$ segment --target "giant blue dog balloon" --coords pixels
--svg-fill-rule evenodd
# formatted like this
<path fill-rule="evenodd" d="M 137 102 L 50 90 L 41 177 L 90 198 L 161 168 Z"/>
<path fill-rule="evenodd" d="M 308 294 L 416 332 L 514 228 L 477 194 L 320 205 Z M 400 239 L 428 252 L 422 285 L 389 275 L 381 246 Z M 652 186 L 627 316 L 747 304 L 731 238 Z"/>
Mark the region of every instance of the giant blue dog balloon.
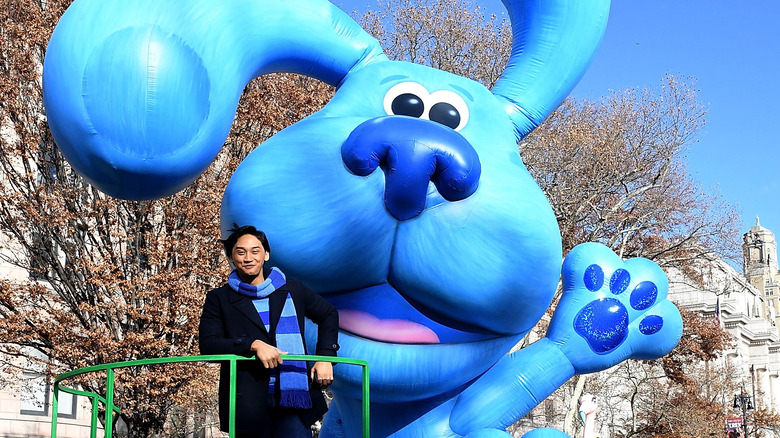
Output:
<path fill-rule="evenodd" d="M 574 375 L 602 370 L 628 358 L 648 359 L 664 355 L 676 345 L 683 329 L 679 312 L 666 298 L 668 283 L 661 269 L 645 259 L 621 260 L 604 246 L 590 243 L 576 247 L 563 262 L 563 294 L 545 338 L 508 355 L 508 351 L 533 328 L 550 305 L 561 273 L 561 238 L 552 208 L 521 162 L 516 143 L 542 121 L 574 87 L 590 61 L 605 29 L 609 0 L 504 0 L 513 23 L 514 45 L 509 65 L 492 91 L 471 80 L 423 66 L 388 60 L 375 40 L 326 0 L 76 0 L 60 21 L 50 42 L 44 66 L 44 97 L 50 127 L 63 154 L 85 178 L 111 196 L 142 200 L 171 194 L 191 183 L 215 157 L 227 136 L 243 87 L 253 78 L 269 72 L 300 72 L 338 87 L 326 108 L 278 133 L 251 153 L 229 181 L 222 204 L 222 230 L 236 224 L 255 224 L 270 235 L 273 263 L 322 294 L 341 311 L 340 355 L 368 360 L 371 368 L 371 435 L 375 437 L 507 437 L 505 429 Z M 323 425 L 322 437 L 360 436 L 360 372 L 355 367 L 337 366 L 333 402 Z M 531 434 L 552 436 L 546 429 Z"/>

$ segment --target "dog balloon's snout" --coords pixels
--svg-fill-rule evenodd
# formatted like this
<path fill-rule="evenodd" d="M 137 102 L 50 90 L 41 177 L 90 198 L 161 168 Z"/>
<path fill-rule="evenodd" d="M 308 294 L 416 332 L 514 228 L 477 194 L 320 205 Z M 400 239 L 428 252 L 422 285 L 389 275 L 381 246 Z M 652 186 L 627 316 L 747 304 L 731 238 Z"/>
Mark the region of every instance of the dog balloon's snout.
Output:
<path fill-rule="evenodd" d="M 429 183 L 433 182 L 442 198 L 453 202 L 468 198 L 476 191 L 481 171 L 481 165 L 476 151 L 464 137 L 450 128 L 431 121 L 402 116 L 388 116 L 372 119 L 359 125 L 350 135 L 342 146 L 342 158 L 349 171 L 360 176 L 368 176 L 379 166 L 385 174 L 385 185 L 384 200 L 386 209 L 396 220 L 409 220 L 419 215 L 425 208 Z"/>

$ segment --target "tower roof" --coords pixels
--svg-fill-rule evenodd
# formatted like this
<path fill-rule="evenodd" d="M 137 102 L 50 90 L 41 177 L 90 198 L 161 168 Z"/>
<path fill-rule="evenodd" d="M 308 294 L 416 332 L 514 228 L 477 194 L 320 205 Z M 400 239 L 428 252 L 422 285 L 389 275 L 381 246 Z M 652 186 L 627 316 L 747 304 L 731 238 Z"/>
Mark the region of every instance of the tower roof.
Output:
<path fill-rule="evenodd" d="M 768 229 L 760 225 L 760 222 L 758 214 L 756 217 L 756 223 L 755 225 L 751 227 L 749 232 L 763 234 L 770 234 L 774 236 L 774 234 Z"/>

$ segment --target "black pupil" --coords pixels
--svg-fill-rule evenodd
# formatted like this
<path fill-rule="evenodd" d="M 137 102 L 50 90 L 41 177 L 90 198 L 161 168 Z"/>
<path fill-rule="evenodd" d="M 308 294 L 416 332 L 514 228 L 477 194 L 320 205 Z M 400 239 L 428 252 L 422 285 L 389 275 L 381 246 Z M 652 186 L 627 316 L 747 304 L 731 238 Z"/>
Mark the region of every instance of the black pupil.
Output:
<path fill-rule="evenodd" d="M 432 106 L 430 110 L 429 118 L 433 121 L 455 129 L 459 126 L 461 118 L 457 110 L 452 104 L 441 102 Z"/>
<path fill-rule="evenodd" d="M 392 114 L 418 118 L 422 116 L 425 110 L 424 102 L 416 95 L 411 93 L 404 93 L 394 98 L 391 105 Z M 455 129 L 460 125 L 461 118 L 459 113 L 453 105 L 445 102 L 440 102 L 433 105 L 430 110 L 429 116 L 430 120 L 446 126 Z"/>
<path fill-rule="evenodd" d="M 418 118 L 424 113 L 424 105 L 421 99 L 417 96 L 410 93 L 405 93 L 396 97 L 392 102 L 391 107 L 393 114 L 398 115 L 403 115 Z"/>

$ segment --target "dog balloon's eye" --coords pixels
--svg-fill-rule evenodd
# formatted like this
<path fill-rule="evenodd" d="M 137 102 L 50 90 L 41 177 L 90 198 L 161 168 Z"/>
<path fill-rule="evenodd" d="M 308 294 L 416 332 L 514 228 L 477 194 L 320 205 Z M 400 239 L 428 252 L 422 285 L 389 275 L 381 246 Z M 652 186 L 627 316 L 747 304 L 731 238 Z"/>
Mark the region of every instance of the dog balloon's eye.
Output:
<path fill-rule="evenodd" d="M 404 115 L 418 118 L 423 115 L 425 108 L 423 101 L 416 95 L 412 93 L 404 93 L 394 98 L 391 104 L 391 110 L 393 115 Z"/>
<path fill-rule="evenodd" d="M 429 120 L 458 131 L 466 125 L 469 117 L 469 110 L 463 98 L 454 92 L 447 90 L 439 90 L 431 93 L 421 84 L 414 82 L 402 82 L 391 87 L 384 96 L 384 104 L 385 114 L 407 116 Z"/>
<path fill-rule="evenodd" d="M 445 102 L 440 102 L 433 105 L 430 110 L 429 116 L 430 120 L 444 125 L 454 129 L 459 127 L 461 119 L 459 112 L 453 105 Z"/>
<path fill-rule="evenodd" d="M 469 118 L 469 112 L 467 104 L 461 96 L 449 90 L 441 90 L 431 93 L 429 100 L 431 105 L 426 118 L 449 127 L 457 131 L 461 130 L 467 123 Z"/>
<path fill-rule="evenodd" d="M 400 115 L 418 118 L 423 118 L 426 109 L 425 100 L 429 95 L 428 90 L 420 84 L 415 82 L 402 82 L 391 87 L 384 96 L 384 108 L 387 115 Z"/>

